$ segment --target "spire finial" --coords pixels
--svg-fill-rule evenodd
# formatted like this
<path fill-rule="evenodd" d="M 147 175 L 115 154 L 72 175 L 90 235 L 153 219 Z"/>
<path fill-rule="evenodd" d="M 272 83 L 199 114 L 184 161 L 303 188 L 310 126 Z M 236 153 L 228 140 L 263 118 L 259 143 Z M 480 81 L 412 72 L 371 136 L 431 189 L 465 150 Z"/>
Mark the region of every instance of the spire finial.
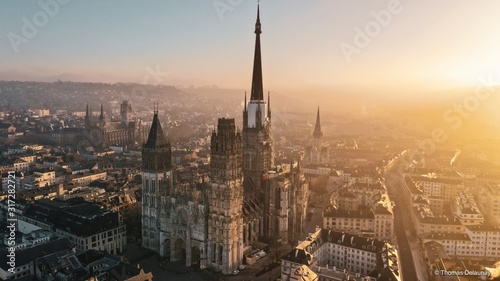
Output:
<path fill-rule="evenodd" d="M 261 32 L 260 14 L 260 2 L 259 0 L 258 5 L 257 18 L 256 22 L 255 31 L 256 34 L 260 34 Z"/>
<path fill-rule="evenodd" d="M 257 22 L 260 23 L 260 0 L 256 1 L 258 2 L 258 7 L 257 18 Z"/>

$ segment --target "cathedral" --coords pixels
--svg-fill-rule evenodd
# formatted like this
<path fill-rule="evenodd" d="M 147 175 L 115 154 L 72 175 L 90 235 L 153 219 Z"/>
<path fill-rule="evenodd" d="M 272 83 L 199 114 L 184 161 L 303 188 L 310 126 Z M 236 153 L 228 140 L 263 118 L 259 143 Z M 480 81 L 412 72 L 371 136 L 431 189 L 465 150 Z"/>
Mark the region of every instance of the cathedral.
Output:
<path fill-rule="evenodd" d="M 128 101 L 124 100 L 120 106 L 120 121 L 107 122 L 105 117 L 103 105 L 101 103 L 101 109 L 99 119 L 94 125 L 91 118 L 91 112 L 87 103 L 85 119 L 85 128 L 83 131 L 84 136 L 91 142 L 91 144 L 97 147 L 120 146 L 134 145 L 138 141 L 140 141 L 141 131 L 141 124 L 132 119 L 132 110 L 131 105 Z"/>
<path fill-rule="evenodd" d="M 270 95 L 264 101 L 260 41 L 261 28 L 259 8 L 255 28 L 256 39 L 251 93 L 249 102 L 245 94 L 242 131 L 237 130 L 234 119 L 220 118 L 211 136 L 210 178 L 208 182 L 183 184 L 176 182 L 176 170 L 171 161 L 171 147 L 165 136 L 155 108 L 151 129 L 142 150 L 143 169 L 142 174 L 142 245 L 173 261 L 185 261 L 186 267 L 196 264 L 203 268 L 210 268 L 228 275 L 246 261 L 244 256 L 250 253 L 255 242 L 259 241 L 274 245 L 295 241 L 304 234 L 304 230 L 308 197 L 308 185 L 302 172 L 300 159 L 286 164 L 274 165 L 271 120 Z"/>

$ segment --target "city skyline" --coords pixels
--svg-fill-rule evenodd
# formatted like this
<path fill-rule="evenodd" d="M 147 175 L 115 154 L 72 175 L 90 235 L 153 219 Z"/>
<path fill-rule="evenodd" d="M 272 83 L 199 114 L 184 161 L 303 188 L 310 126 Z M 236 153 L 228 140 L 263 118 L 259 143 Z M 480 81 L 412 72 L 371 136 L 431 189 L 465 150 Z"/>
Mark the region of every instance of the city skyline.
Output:
<path fill-rule="evenodd" d="M 0 280 L 256 280 L 311 281 L 368 280 L 373 281 L 440 280 L 457 276 L 469 279 L 496 280 L 500 275 L 500 165 L 498 110 L 500 73 L 496 72 L 495 31 L 485 24 L 496 21 L 493 12 L 478 14 L 488 7 L 461 2 L 454 6 L 398 0 L 320 4 L 272 2 L 267 6 L 258 1 L 214 0 L 211 14 L 204 8 L 168 2 L 79 2 L 67 0 L 41 0 L 26 10 L 2 10 L 0 24 L 12 49 L 0 71 L 0 223 L 5 242 L 0 247 Z M 33 17 L 20 16 L 23 24 L 18 35 L 6 24 L 25 12 Z M 14 76 L 48 81 L 5 81 Z M 245 16 L 252 1 L 252 19 Z M 8 70 L 11 66 L 25 69 L 19 72 Z"/>
<path fill-rule="evenodd" d="M 345 91 L 377 91 L 377 95 L 424 96 L 428 98 L 437 91 L 476 86 L 484 76 L 491 85 L 500 81 L 500 56 L 496 52 L 500 39 L 491 35 L 499 24 L 494 12 L 499 4 L 489 0 L 479 5 L 465 1 L 432 3 L 390 0 L 386 1 L 327 2 L 303 3 L 297 2 L 261 2 L 262 10 L 261 19 L 264 26 L 262 32 L 264 80 L 264 90 L 298 93 L 308 91 L 321 94 L 338 93 Z M 154 84 L 159 81 L 143 79 L 152 69 L 164 76 L 160 83 L 186 87 L 192 86 L 216 85 L 221 88 L 249 89 L 252 47 L 253 18 L 256 5 L 255 1 L 194 1 L 195 5 L 169 2 L 150 2 L 146 4 L 132 1 L 100 3 L 52 0 L 28 3 L 3 3 L 0 32 L 0 57 L 3 62 L 0 73 L 3 80 L 26 80 L 49 81 L 66 80 L 96 82 L 134 82 Z"/>

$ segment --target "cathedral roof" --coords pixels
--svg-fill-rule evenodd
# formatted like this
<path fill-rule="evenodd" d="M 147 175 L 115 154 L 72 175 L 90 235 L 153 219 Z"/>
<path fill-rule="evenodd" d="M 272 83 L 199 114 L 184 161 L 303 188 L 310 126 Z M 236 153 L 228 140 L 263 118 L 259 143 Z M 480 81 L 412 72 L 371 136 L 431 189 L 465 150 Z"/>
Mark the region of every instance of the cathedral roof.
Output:
<path fill-rule="evenodd" d="M 168 146 L 168 142 L 162 129 L 160 122 L 158 118 L 158 114 L 159 113 L 155 112 L 152 123 L 148 138 L 144 146 L 144 148 L 151 148 L 151 149 L 164 147 Z"/>
<path fill-rule="evenodd" d="M 106 131 L 110 132 L 111 131 L 121 130 L 129 128 L 125 124 L 120 121 L 116 121 L 114 122 L 107 122 L 104 127 Z"/>

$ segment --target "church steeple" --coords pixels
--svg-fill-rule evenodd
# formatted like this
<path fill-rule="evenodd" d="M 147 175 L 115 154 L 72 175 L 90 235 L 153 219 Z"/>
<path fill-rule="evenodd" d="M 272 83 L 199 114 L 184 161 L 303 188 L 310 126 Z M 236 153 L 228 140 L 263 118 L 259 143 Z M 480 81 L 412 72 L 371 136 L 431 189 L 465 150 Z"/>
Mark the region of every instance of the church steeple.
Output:
<path fill-rule="evenodd" d="M 320 115 L 319 107 L 318 105 L 317 114 L 315 128 L 313 134 L 313 138 L 321 138 L 323 135 L 322 130 L 321 132 Z"/>
<path fill-rule="evenodd" d="M 150 130 L 147 140 L 144 146 L 146 148 L 153 149 L 157 149 L 167 147 L 169 146 L 169 144 L 162 129 L 158 116 L 158 113 L 155 109 L 152 124 Z"/>
<path fill-rule="evenodd" d="M 258 5 L 257 20 L 255 26 L 255 32 L 256 36 L 254 56 L 253 74 L 252 81 L 251 96 L 250 100 L 264 100 L 263 95 L 262 69 L 261 58 L 260 38 L 260 34 L 262 33 L 261 29 L 260 16 L 260 9 Z"/>
<path fill-rule="evenodd" d="M 255 25 L 255 34 L 256 38 L 255 43 L 252 82 L 250 100 L 247 102 L 245 98 L 245 107 L 243 113 L 243 124 L 242 139 L 243 156 L 242 154 L 245 192 L 255 193 L 261 195 L 262 189 L 262 172 L 271 170 L 274 165 L 273 154 L 273 142 L 271 128 L 271 111 L 269 105 L 270 99 L 269 95 L 267 101 L 264 99 L 261 50 L 260 34 L 262 33 L 261 29 L 260 14 L 260 6 L 258 6 L 257 15 L 257 19 Z"/>
<path fill-rule="evenodd" d="M 85 123 L 85 127 L 86 129 L 90 129 L 92 124 L 91 123 L 91 117 L 88 103 L 87 102 L 86 108 Z"/>
<path fill-rule="evenodd" d="M 161 126 L 158 116 L 158 112 L 155 107 L 153 119 L 147 140 L 143 146 L 142 155 L 143 167 L 145 171 L 154 171 L 152 172 L 165 171 L 171 169 L 171 148 L 170 144 L 167 140 Z"/>
<path fill-rule="evenodd" d="M 101 102 L 100 116 L 99 121 L 99 125 L 102 127 L 106 126 L 105 125 L 105 119 L 103 105 Z"/>
<path fill-rule="evenodd" d="M 143 246 L 156 251 L 156 252 L 168 255 L 168 251 L 161 245 L 163 238 L 164 225 L 167 223 L 170 212 L 167 207 L 173 192 L 173 180 L 175 176 L 171 161 L 171 149 L 170 145 L 167 141 L 160 124 L 157 105 L 155 105 L 153 120 L 147 141 L 142 148 L 142 238 Z M 162 220 L 167 216 L 167 221 Z"/>

